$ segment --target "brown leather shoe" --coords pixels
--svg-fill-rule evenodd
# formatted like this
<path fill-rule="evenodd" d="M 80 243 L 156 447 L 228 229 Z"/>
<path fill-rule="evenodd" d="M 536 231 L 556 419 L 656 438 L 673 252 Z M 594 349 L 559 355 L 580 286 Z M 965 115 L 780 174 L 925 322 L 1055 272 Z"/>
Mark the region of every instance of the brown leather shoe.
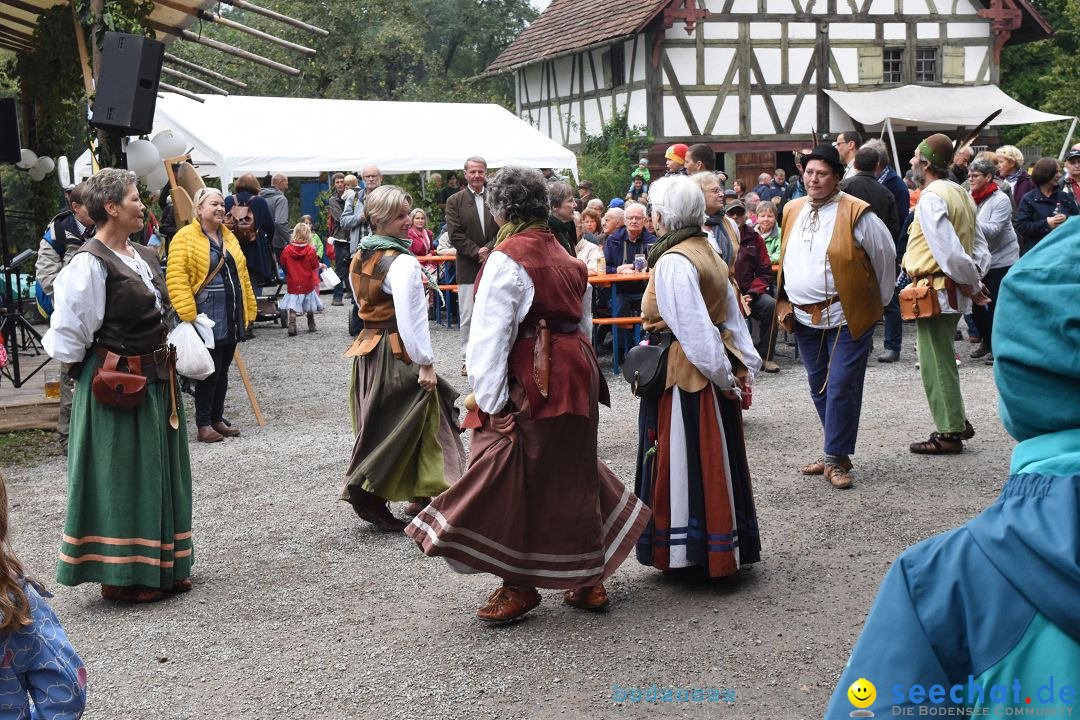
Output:
<path fill-rule="evenodd" d="M 601 584 L 589 586 L 568 590 L 564 594 L 564 602 L 575 607 L 591 610 L 598 610 L 607 606 L 610 601 L 602 582 Z"/>
<path fill-rule="evenodd" d="M 351 504 L 356 514 L 362 519 L 374 525 L 379 529 L 390 532 L 403 532 L 408 523 L 397 518 L 390 512 L 386 501 L 374 494 L 360 489 L 354 489 Z"/>
<path fill-rule="evenodd" d="M 909 448 L 912 453 L 919 454 L 960 454 L 963 450 L 962 434 L 957 434 L 947 435 L 937 432 L 933 432 L 927 441 L 911 443 Z"/>
<path fill-rule="evenodd" d="M 827 469 L 823 458 L 812 463 L 808 464 L 802 468 L 802 474 L 807 475 L 823 475 Z M 847 471 L 852 470 L 852 464 L 849 458 L 845 458 L 840 462 L 840 467 Z"/>
<path fill-rule="evenodd" d="M 850 471 L 850 467 L 846 468 L 836 465 L 830 465 L 825 468 L 824 475 L 833 487 L 837 489 L 847 489 L 852 487 L 853 481 Z"/>
<path fill-rule="evenodd" d="M 141 585 L 119 586 L 101 584 L 101 594 L 104 599 L 109 600 L 136 604 L 154 602 L 164 597 L 164 592 L 159 589 Z"/>
<path fill-rule="evenodd" d="M 516 619 L 539 605 L 541 598 L 536 588 L 505 585 L 496 590 L 488 599 L 485 605 L 477 611 L 477 617 L 488 622 L 501 623 Z"/>
<path fill-rule="evenodd" d="M 193 588 L 193 584 L 191 577 L 175 580 L 172 588 L 172 592 L 177 593 L 184 593 L 188 592 Z"/>
<path fill-rule="evenodd" d="M 240 435 L 240 431 L 223 421 L 220 421 L 212 423 L 212 428 L 224 437 L 235 437 Z"/>
<path fill-rule="evenodd" d="M 218 432 L 211 426 L 199 426 L 197 432 L 197 438 L 198 442 L 211 443 L 221 442 L 224 439 L 222 434 Z"/>
<path fill-rule="evenodd" d="M 406 516 L 413 517 L 417 515 L 430 503 L 431 497 L 416 497 L 405 508 L 404 513 Z"/>

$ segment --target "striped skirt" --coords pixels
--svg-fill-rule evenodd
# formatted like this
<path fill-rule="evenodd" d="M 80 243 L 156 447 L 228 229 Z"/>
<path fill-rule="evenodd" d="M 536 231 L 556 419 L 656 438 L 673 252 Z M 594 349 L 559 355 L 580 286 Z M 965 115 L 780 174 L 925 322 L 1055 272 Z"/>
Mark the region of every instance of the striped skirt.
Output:
<path fill-rule="evenodd" d="M 700 566 L 711 578 L 734 574 L 742 566 L 760 560 L 760 540 L 744 440 L 740 402 L 725 398 L 711 384 L 699 392 L 686 392 L 674 386 L 657 399 L 642 400 L 639 413 L 639 447 L 635 491 L 652 508 L 652 521 L 637 542 L 636 554 L 640 563 L 664 570 Z"/>
<path fill-rule="evenodd" d="M 510 584 L 557 589 L 570 589 L 599 583 L 612 574 L 633 549 L 649 518 L 649 510 L 597 457 L 597 382 L 593 381 L 592 417 L 567 414 L 545 419 L 532 419 L 527 409 L 484 419 L 482 426 L 473 432 L 470 466 L 460 480 L 417 515 L 405 531 L 427 555 L 444 557 L 455 571 L 492 573 Z M 512 381 L 511 401 L 515 407 L 525 407 L 523 390 Z"/>
<path fill-rule="evenodd" d="M 103 360 L 95 354 L 89 353 L 74 391 L 71 415 L 68 460 L 68 506 L 57 574 L 59 584 L 74 586 L 86 581 L 119 586 L 140 585 L 171 590 L 175 581 L 189 577 L 194 560 L 192 542 L 192 487 L 183 404 L 178 407 L 180 428 L 174 431 L 168 425 L 170 393 L 167 381 L 148 381 L 147 395 L 136 409 L 113 408 L 98 403 L 91 391 L 93 373 Z"/>

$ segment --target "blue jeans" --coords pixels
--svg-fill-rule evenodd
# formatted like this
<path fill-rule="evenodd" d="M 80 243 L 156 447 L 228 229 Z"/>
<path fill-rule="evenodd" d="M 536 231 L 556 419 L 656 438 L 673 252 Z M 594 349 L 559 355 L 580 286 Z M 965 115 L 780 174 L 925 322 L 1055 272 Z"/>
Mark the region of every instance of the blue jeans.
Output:
<path fill-rule="evenodd" d="M 838 328 L 819 330 L 795 322 L 795 337 L 801 358 L 806 369 L 812 398 L 824 429 L 824 453 L 829 455 L 848 456 L 854 452 L 858 431 L 865 374 L 868 358 L 873 345 L 873 329 L 868 330 L 858 339 L 853 339 L 846 324 Z"/>

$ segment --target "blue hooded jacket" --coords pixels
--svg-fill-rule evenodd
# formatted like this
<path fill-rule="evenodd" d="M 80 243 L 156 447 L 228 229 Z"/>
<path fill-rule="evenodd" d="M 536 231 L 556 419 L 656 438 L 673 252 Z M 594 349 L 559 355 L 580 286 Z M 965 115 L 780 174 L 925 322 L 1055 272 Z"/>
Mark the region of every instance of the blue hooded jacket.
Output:
<path fill-rule="evenodd" d="M 920 716 L 920 710 L 943 716 L 980 712 L 992 716 L 1070 716 L 1063 708 L 1080 708 L 1080 219 L 1070 218 L 1011 268 L 1001 285 L 994 325 L 995 373 L 1004 427 L 1020 442 L 1012 456 L 1009 478 L 996 502 L 966 525 L 913 546 L 903 553 L 888 572 L 826 712 L 825 718 Z M 862 679 L 873 684 L 876 692 L 871 703 L 863 685 L 856 686 L 858 705 L 849 698 L 848 689 Z"/>

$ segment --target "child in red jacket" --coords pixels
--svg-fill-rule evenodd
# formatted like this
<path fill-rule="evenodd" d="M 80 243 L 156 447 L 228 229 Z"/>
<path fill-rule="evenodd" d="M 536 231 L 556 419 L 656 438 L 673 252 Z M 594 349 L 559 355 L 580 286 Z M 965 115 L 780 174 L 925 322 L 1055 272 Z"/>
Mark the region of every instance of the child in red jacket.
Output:
<path fill-rule="evenodd" d="M 281 252 L 280 261 L 285 270 L 287 285 L 287 293 L 279 304 L 279 309 L 289 311 L 288 335 L 293 336 L 297 335 L 296 322 L 296 315 L 306 313 L 309 332 L 316 332 L 314 313 L 324 309 L 319 294 L 318 269 L 320 265 L 317 255 L 311 244 L 311 229 L 306 223 L 301 222 L 294 227 L 290 244 Z"/>

